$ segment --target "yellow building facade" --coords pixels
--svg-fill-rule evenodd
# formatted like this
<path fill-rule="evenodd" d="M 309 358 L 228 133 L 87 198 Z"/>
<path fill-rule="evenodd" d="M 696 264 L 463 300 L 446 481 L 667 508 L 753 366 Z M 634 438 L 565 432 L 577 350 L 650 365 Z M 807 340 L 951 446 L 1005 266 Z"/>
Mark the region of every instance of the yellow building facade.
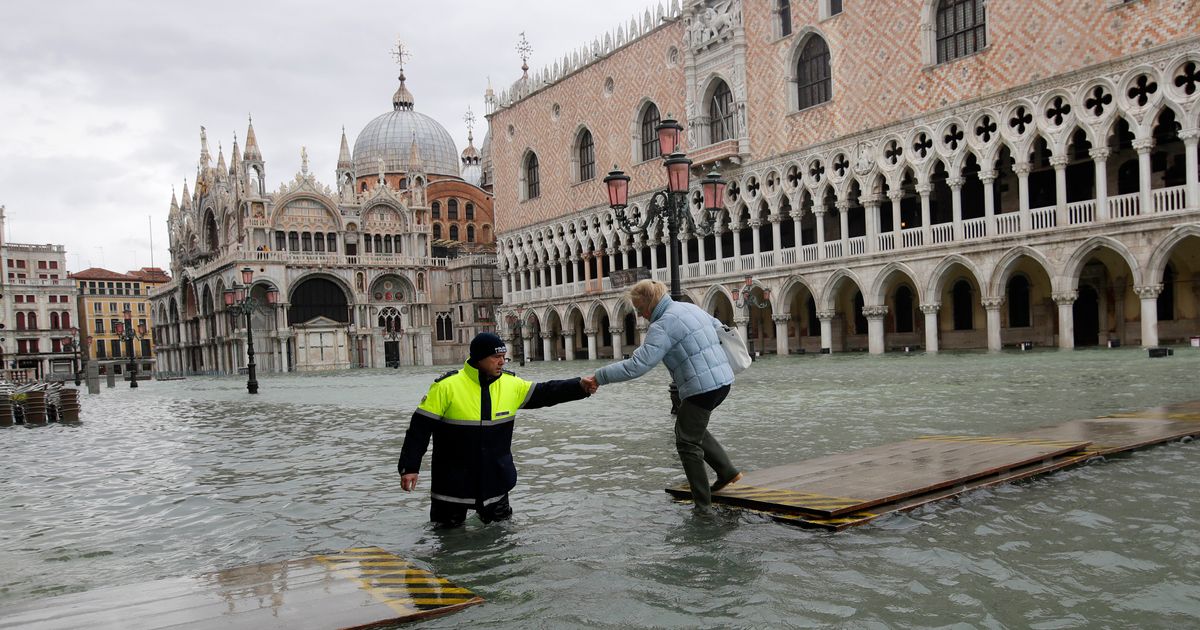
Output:
<path fill-rule="evenodd" d="M 94 361 L 99 363 L 100 374 L 114 373 L 123 376 L 129 369 L 130 363 L 135 363 L 142 378 L 147 378 L 154 373 L 156 364 L 153 340 L 149 331 L 153 330 L 152 310 L 149 304 L 149 295 L 155 287 L 169 282 L 170 278 L 163 270 L 156 268 L 143 268 L 126 274 L 99 268 L 90 268 L 70 275 L 78 289 L 78 315 L 82 362 Z M 120 333 L 127 325 L 135 332 L 131 345 Z M 128 322 L 124 315 L 129 312 Z"/>

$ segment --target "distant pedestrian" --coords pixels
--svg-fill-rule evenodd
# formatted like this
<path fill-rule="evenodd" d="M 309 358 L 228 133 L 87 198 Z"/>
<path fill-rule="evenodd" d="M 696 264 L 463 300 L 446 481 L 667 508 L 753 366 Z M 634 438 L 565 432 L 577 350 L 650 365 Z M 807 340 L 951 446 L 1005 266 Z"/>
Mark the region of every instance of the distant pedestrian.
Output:
<path fill-rule="evenodd" d="M 630 289 L 629 296 L 635 311 L 650 322 L 643 341 L 630 358 L 601 368 L 593 376 L 598 386 L 635 379 L 647 373 L 661 361 L 667 368 L 677 388 L 680 400 L 675 425 L 676 447 L 696 506 L 705 507 L 711 505 L 711 494 L 742 478 L 742 474 L 732 463 L 721 445 L 708 430 L 711 414 L 726 398 L 734 381 L 734 374 L 715 331 L 723 323 L 692 304 L 673 301 L 663 283 L 653 280 L 641 280 Z M 705 463 L 714 469 L 717 481 L 710 487 Z"/>

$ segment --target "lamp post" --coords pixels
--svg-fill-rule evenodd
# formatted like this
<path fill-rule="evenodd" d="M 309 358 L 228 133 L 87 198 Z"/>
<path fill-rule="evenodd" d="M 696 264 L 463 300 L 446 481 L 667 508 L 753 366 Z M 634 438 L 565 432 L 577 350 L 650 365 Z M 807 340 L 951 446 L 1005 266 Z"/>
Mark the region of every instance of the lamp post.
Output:
<path fill-rule="evenodd" d="M 385 328 L 384 337 L 391 342 L 397 342 L 402 336 L 404 332 L 399 321 L 389 317 Z M 392 361 L 390 366 L 394 369 L 398 369 L 400 363 L 399 352 L 399 346 L 397 343 L 397 352 L 396 359 Z"/>
<path fill-rule="evenodd" d="M 79 364 L 80 348 L 80 344 L 78 336 L 79 330 L 76 326 L 69 329 L 71 336 L 67 341 L 67 351 L 73 353 L 72 363 L 75 387 L 81 386 L 81 369 Z"/>
<path fill-rule="evenodd" d="M 118 337 L 124 341 L 128 358 L 128 366 L 127 371 L 130 377 L 130 388 L 137 388 L 137 364 L 135 358 L 133 340 L 144 338 L 147 333 L 145 324 L 139 324 L 135 329 L 132 324 L 132 312 L 128 307 L 123 310 L 123 322 L 118 323 L 116 332 Z"/>
<path fill-rule="evenodd" d="M 256 377 L 256 367 L 254 355 L 252 325 L 251 314 L 262 306 L 252 295 L 253 269 L 245 266 L 241 271 L 242 284 L 234 282 L 231 288 L 224 290 L 224 301 L 227 309 L 236 315 L 240 314 L 245 316 L 247 339 L 247 372 L 248 376 L 247 389 L 249 394 L 258 394 L 258 383 Z M 266 304 L 272 306 L 276 304 L 278 299 L 278 289 L 271 287 L 266 290 Z"/>
<path fill-rule="evenodd" d="M 747 276 L 742 287 L 733 289 L 731 293 L 733 298 L 735 308 L 740 309 L 744 308 L 749 320 L 749 312 L 751 307 L 762 309 L 768 308 L 770 303 L 770 289 L 762 288 L 763 298 L 760 299 L 752 293 L 754 284 L 752 276 Z M 754 358 L 753 339 L 747 330 L 747 340 L 750 357 Z"/>
<path fill-rule="evenodd" d="M 701 182 L 705 211 L 703 221 L 698 224 L 689 210 L 687 199 L 692 161 L 683 153 L 678 151 L 679 135 L 683 128 L 676 120 L 669 117 L 656 126 L 664 166 L 667 172 L 667 188 L 654 192 L 646 211 L 639 216 L 630 217 L 626 213 L 630 177 L 615 166 L 605 179 L 610 203 L 620 229 L 631 235 L 645 234 L 651 222 L 657 219 L 666 223 L 668 238 L 671 244 L 670 265 L 671 298 L 678 301 L 683 297 L 679 277 L 680 249 L 679 232 L 684 225 L 691 231 L 703 236 L 712 233 L 719 213 L 724 207 L 724 192 L 726 184 L 714 168 Z"/>
<path fill-rule="evenodd" d="M 626 214 L 630 177 L 615 166 L 605 178 L 610 204 L 621 229 L 631 235 L 646 234 L 648 226 L 656 219 L 665 222 L 670 246 L 670 283 L 671 299 L 681 301 L 683 296 L 680 284 L 679 269 L 681 255 L 680 228 L 686 225 L 689 230 L 703 236 L 712 233 L 719 214 L 724 207 L 724 193 L 726 185 L 714 168 L 701 182 L 705 210 L 703 222 L 697 224 L 689 209 L 687 199 L 692 161 L 679 151 L 679 135 L 683 128 L 679 123 L 668 115 L 656 128 L 661 153 L 664 157 L 663 163 L 667 173 L 667 188 L 654 191 L 644 215 L 631 217 Z M 672 404 L 671 413 L 676 413 L 679 403 L 676 384 L 672 382 L 669 387 Z"/>

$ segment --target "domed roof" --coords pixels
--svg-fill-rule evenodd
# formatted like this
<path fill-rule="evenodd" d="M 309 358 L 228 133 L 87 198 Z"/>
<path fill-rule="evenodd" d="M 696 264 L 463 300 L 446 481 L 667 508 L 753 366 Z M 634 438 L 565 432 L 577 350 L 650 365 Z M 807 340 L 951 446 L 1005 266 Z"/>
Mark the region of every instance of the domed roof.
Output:
<path fill-rule="evenodd" d="M 477 163 L 467 163 L 462 166 L 461 174 L 460 175 L 464 181 L 477 187 L 481 187 L 482 170 L 480 165 Z"/>
<path fill-rule="evenodd" d="M 353 157 L 354 172 L 358 178 L 378 173 L 380 158 L 384 163 L 385 173 L 409 172 L 414 141 L 417 149 L 416 154 L 424 171 L 429 174 L 459 176 L 459 154 L 451 135 L 442 125 L 432 118 L 413 110 L 413 97 L 404 84 L 404 75 L 400 74 L 400 85 L 393 98 L 393 110 L 377 117 L 368 123 L 358 135 L 354 144 Z"/>

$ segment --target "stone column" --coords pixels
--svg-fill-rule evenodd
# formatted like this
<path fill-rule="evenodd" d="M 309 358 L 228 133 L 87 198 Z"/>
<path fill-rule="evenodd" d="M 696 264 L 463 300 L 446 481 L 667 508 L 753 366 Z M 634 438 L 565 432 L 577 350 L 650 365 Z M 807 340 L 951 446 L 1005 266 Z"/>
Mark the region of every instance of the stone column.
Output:
<path fill-rule="evenodd" d="M 773 249 L 772 251 L 777 251 L 782 248 L 781 241 L 781 215 L 777 214 L 771 214 L 768 218 L 771 224 L 773 241 L 772 243 Z"/>
<path fill-rule="evenodd" d="M 1067 204 L 1066 175 L 1065 170 L 1069 160 L 1067 156 L 1063 156 L 1055 155 L 1050 158 L 1050 163 L 1054 169 L 1055 173 L 1056 199 L 1055 207 L 1056 223 L 1056 227 L 1064 227 L 1070 224 L 1067 212 Z"/>
<path fill-rule="evenodd" d="M 653 270 L 659 268 L 657 257 L 657 248 L 656 243 L 648 243 L 650 255 L 650 269 Z"/>
<path fill-rule="evenodd" d="M 1018 178 L 1019 205 L 1020 221 L 1020 229 L 1022 232 L 1030 230 L 1031 225 L 1029 207 L 1029 191 L 1028 178 L 1031 168 L 1029 162 L 1018 162 L 1014 164 L 1013 169 Z"/>
<path fill-rule="evenodd" d="M 842 247 L 842 256 L 849 256 L 848 231 L 848 212 L 851 206 L 849 200 L 838 200 L 835 205 L 839 215 L 840 239 Z"/>
<path fill-rule="evenodd" d="M 996 235 L 995 221 L 994 184 L 997 174 L 997 170 L 989 170 L 985 171 L 980 171 L 978 175 L 983 185 L 984 189 L 985 233 L 990 236 Z"/>
<path fill-rule="evenodd" d="M 598 358 L 597 345 L 597 330 L 588 328 L 584 330 L 587 340 L 588 360 L 595 360 Z"/>
<path fill-rule="evenodd" d="M 635 326 L 636 330 L 636 341 L 639 346 L 644 342 L 646 333 L 649 326 L 649 322 L 644 320 L 639 320 Z"/>
<path fill-rule="evenodd" d="M 926 353 L 937 353 L 939 350 L 939 324 L 938 315 L 940 308 L 940 303 L 929 303 L 927 304 L 921 304 L 920 308 L 924 315 L 925 339 Z"/>
<path fill-rule="evenodd" d="M 755 339 L 750 338 L 750 332 L 749 328 L 750 318 L 747 316 L 734 316 L 734 327 L 740 330 L 744 339 L 747 341 L 748 349 L 752 357 L 753 357 L 756 351 L 762 350 L 755 345 Z"/>
<path fill-rule="evenodd" d="M 1000 351 L 1002 347 L 1001 322 L 1001 309 L 1005 301 L 1004 296 L 983 297 L 981 301 L 986 313 L 988 347 L 989 351 Z"/>
<path fill-rule="evenodd" d="M 825 236 L 824 217 L 827 209 L 822 205 L 814 205 L 812 210 L 815 217 L 815 221 L 817 234 L 817 239 L 818 259 L 826 259 L 824 243 L 825 243 Z"/>
<path fill-rule="evenodd" d="M 780 356 L 786 356 L 789 352 L 789 344 L 788 325 L 791 320 L 791 315 L 787 313 L 772 314 L 772 319 L 775 324 L 776 348 L 776 354 Z"/>
<path fill-rule="evenodd" d="M 916 189 L 920 196 L 922 229 L 923 236 L 922 241 L 925 246 L 931 245 L 930 223 L 931 219 L 930 198 L 932 187 L 930 184 L 918 184 Z"/>
<path fill-rule="evenodd" d="M 1180 132 L 1178 136 L 1185 143 L 1186 187 L 1186 205 L 1190 210 L 1200 208 L 1200 168 L 1198 164 L 1198 144 L 1200 144 L 1200 130 L 1193 129 Z"/>
<path fill-rule="evenodd" d="M 543 355 L 545 361 L 550 361 L 553 359 L 552 346 L 552 340 L 554 337 L 553 333 L 547 332 L 541 333 Z"/>
<path fill-rule="evenodd" d="M 1159 344 L 1157 313 L 1157 299 L 1163 288 L 1163 284 L 1154 284 L 1134 287 L 1134 291 L 1140 297 L 1141 313 L 1141 334 L 1143 347 L 1153 347 Z"/>
<path fill-rule="evenodd" d="M 531 356 L 531 345 L 532 337 L 526 337 L 522 334 L 521 338 L 522 350 L 522 356 L 527 362 L 533 360 Z"/>
<path fill-rule="evenodd" d="M 616 249 L 611 247 L 607 250 L 608 266 L 610 272 L 616 268 L 615 261 Z M 604 276 L 602 268 L 599 275 L 602 277 Z"/>
<path fill-rule="evenodd" d="M 1139 214 L 1146 215 L 1151 214 L 1155 211 L 1151 189 L 1152 173 L 1150 157 L 1154 144 L 1153 138 L 1135 139 L 1131 144 L 1138 154 L 1139 170 Z"/>
<path fill-rule="evenodd" d="M 643 247 L 644 245 L 640 235 L 635 241 L 634 247 L 635 251 L 636 262 L 636 266 L 640 267 L 644 267 L 643 252 Z"/>
<path fill-rule="evenodd" d="M 879 237 L 880 219 L 879 215 L 881 199 L 880 195 L 869 195 L 861 198 L 865 209 L 866 237 L 866 251 L 870 254 L 879 250 L 878 243 Z"/>
<path fill-rule="evenodd" d="M 564 360 L 569 361 L 575 360 L 575 354 L 574 350 L 575 342 L 575 337 L 574 332 L 563 332 L 564 342 Z"/>
<path fill-rule="evenodd" d="M 953 240 L 963 240 L 962 219 L 962 205 L 961 190 L 966 181 L 963 176 L 949 177 L 946 181 L 952 192 L 952 206 Z"/>
<path fill-rule="evenodd" d="M 590 289 L 592 276 L 591 275 L 591 267 L 590 262 L 593 257 L 592 252 L 587 252 L 581 255 L 583 263 L 584 275 L 584 288 L 585 292 Z"/>
<path fill-rule="evenodd" d="M 1107 187 L 1107 176 L 1106 161 L 1110 154 L 1110 149 L 1106 147 L 1089 149 L 1089 154 L 1094 163 L 1095 198 L 1096 208 L 1096 221 L 1103 221 L 1109 218 Z"/>
<path fill-rule="evenodd" d="M 1051 295 L 1058 307 L 1059 327 L 1059 333 L 1058 348 L 1069 349 L 1074 348 L 1073 313 L 1073 304 L 1078 296 L 1078 291 L 1073 290 L 1069 291 L 1057 292 Z"/>
<path fill-rule="evenodd" d="M 761 221 L 757 219 L 753 219 L 748 222 L 748 226 L 752 234 L 752 252 L 755 256 L 756 260 L 758 254 L 762 251 L 761 246 L 760 231 Z"/>
<path fill-rule="evenodd" d="M 900 232 L 902 229 L 901 204 L 903 196 L 903 191 L 898 189 L 897 190 L 889 191 L 888 195 L 891 205 L 893 232 L 895 240 L 894 247 L 898 249 L 902 247 Z"/>
<path fill-rule="evenodd" d="M 733 250 L 733 256 L 735 260 L 740 258 L 742 254 L 740 236 L 741 227 L 732 225 L 730 227 L 732 235 Z"/>
<path fill-rule="evenodd" d="M 629 269 L 631 266 L 630 254 L 631 246 L 627 243 L 620 246 L 620 250 L 622 257 L 622 263 L 623 269 Z"/>
<path fill-rule="evenodd" d="M 821 348 L 826 350 L 830 353 L 833 353 L 832 342 L 832 322 L 836 315 L 836 310 L 825 310 L 823 311 L 817 311 L 817 316 L 820 322 L 821 335 Z"/>
<path fill-rule="evenodd" d="M 863 313 L 868 322 L 869 354 L 883 354 L 885 351 L 885 342 L 884 319 L 888 312 L 888 307 L 884 305 L 863 306 Z"/>
<path fill-rule="evenodd" d="M 724 258 L 722 236 L 725 231 L 723 227 L 718 224 L 714 228 L 713 232 L 715 245 L 715 260 L 719 262 Z M 721 267 L 718 265 L 718 272 L 720 272 Z"/>
<path fill-rule="evenodd" d="M 796 250 L 798 249 L 803 245 L 802 240 L 802 230 L 801 221 L 804 214 L 798 210 L 793 210 L 789 214 L 793 221 L 794 241 Z"/>

